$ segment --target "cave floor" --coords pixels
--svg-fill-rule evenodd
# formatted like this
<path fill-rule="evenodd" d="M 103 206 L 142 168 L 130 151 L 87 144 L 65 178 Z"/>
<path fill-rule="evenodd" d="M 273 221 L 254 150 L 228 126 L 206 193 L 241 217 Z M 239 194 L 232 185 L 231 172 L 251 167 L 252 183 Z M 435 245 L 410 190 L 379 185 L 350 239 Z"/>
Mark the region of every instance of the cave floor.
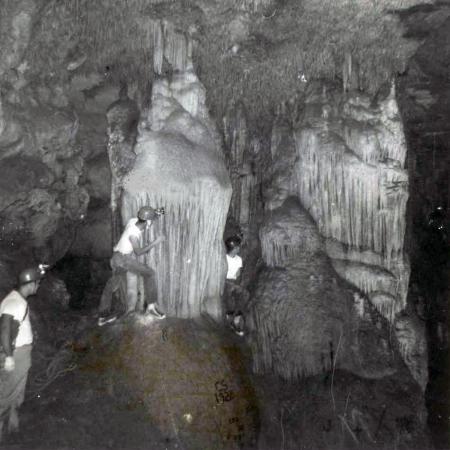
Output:
<path fill-rule="evenodd" d="M 108 368 L 104 367 L 98 371 L 86 371 L 82 367 L 60 377 L 39 394 L 29 395 L 20 412 L 21 432 L 7 436 L 4 444 L 6 449 L 41 450 L 75 450 L 128 449 L 175 449 L 152 424 L 145 412 L 144 405 L 123 388 L 112 387 L 108 380 Z M 37 372 L 31 371 L 30 378 Z"/>
<path fill-rule="evenodd" d="M 230 445 L 230 448 L 301 450 L 391 449 L 400 450 L 424 450 L 432 448 L 425 433 L 420 430 L 419 420 L 414 409 L 418 396 L 417 387 L 399 384 L 397 379 L 365 380 L 344 372 L 337 371 L 293 383 L 284 383 L 266 376 L 248 375 L 258 396 L 258 443 L 251 447 Z M 44 346 L 38 342 L 34 350 L 34 363 L 30 374 L 27 399 L 20 411 L 21 431 L 5 437 L 3 449 L 44 450 L 163 449 L 190 448 L 164 435 L 152 421 L 142 400 L 122 382 L 112 381 L 111 369 L 99 353 L 98 339 L 107 334 L 114 326 L 98 328 L 91 318 L 85 322 L 85 330 L 63 351 L 69 361 L 59 369 L 77 367 L 62 374 L 40 392 L 32 392 L 40 373 L 49 365 L 43 356 Z M 226 330 L 218 330 L 225 345 L 240 348 L 245 358 L 250 355 L 245 341 Z M 70 320 L 79 320 L 72 314 Z"/>

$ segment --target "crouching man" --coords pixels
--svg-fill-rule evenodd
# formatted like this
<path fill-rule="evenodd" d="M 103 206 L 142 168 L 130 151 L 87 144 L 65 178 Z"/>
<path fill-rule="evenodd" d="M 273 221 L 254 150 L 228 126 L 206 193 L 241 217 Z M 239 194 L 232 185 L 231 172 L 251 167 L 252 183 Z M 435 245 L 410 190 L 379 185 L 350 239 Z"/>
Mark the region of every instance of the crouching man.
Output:
<path fill-rule="evenodd" d="M 19 276 L 19 285 L 17 289 L 11 291 L 2 301 L 0 305 L 0 335 L 1 353 L 5 357 L 3 365 L 0 369 L 0 442 L 4 423 L 8 419 L 8 432 L 16 432 L 19 428 L 18 409 L 24 400 L 28 372 L 31 366 L 31 354 L 33 338 L 28 305 L 28 298 L 37 292 L 41 279 L 45 273 L 44 269 L 36 268 L 30 268 L 21 272 Z"/>
<path fill-rule="evenodd" d="M 126 302 L 125 309 L 125 314 L 133 312 L 136 306 L 127 300 L 126 273 L 129 272 L 143 276 L 144 280 L 144 292 L 147 305 L 147 311 L 157 318 L 162 319 L 166 317 L 156 308 L 157 298 L 157 293 L 156 278 L 153 269 L 137 260 L 138 257 L 148 252 L 155 246 L 163 242 L 165 238 L 162 234 L 152 242 L 142 245 L 145 231 L 164 211 L 145 206 L 139 210 L 136 218 L 131 218 L 128 222 L 117 244 L 113 249 L 113 255 L 111 259 L 111 266 L 113 274 L 106 284 L 101 297 L 99 309 L 99 316 L 98 324 L 101 326 L 112 321 L 116 320 L 117 316 L 111 309 L 112 305 L 112 295 L 119 290 L 121 299 Z"/>

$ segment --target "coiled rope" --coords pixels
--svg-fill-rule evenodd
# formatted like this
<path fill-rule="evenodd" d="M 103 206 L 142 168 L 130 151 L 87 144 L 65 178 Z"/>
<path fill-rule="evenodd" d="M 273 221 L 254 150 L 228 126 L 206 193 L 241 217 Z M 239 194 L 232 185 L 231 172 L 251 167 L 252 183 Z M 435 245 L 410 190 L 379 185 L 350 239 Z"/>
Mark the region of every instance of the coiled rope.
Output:
<path fill-rule="evenodd" d="M 63 347 L 53 355 L 47 356 L 41 353 L 36 355 L 35 359 L 42 361 L 46 361 L 46 368 L 35 375 L 29 382 L 29 389 L 27 389 L 27 396 L 34 396 L 40 393 L 56 380 L 58 378 L 76 369 L 78 366 L 73 360 L 73 353 L 71 349 Z"/>

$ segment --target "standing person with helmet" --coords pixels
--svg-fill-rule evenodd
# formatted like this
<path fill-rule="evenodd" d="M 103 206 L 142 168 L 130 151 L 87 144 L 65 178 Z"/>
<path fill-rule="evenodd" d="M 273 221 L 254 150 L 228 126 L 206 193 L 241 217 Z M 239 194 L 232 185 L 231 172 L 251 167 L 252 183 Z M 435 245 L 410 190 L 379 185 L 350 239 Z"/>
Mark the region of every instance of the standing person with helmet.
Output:
<path fill-rule="evenodd" d="M 225 294 L 226 316 L 227 322 L 234 332 L 240 336 L 244 336 L 244 319 L 242 311 L 244 304 L 248 298 L 248 292 L 240 286 L 239 281 L 240 275 L 243 265 L 242 259 L 239 255 L 241 244 L 241 238 L 236 235 L 228 238 L 225 242 L 227 253 L 227 273 L 225 285 Z"/>
<path fill-rule="evenodd" d="M 31 366 L 31 354 L 33 338 L 28 306 L 28 298 L 37 292 L 41 279 L 46 272 L 41 266 L 37 268 L 30 268 L 22 271 L 19 276 L 19 285 L 17 289 L 11 291 L 2 301 L 0 305 L 0 342 L 5 358 L 0 371 L 0 442 L 4 420 L 8 417 L 8 432 L 19 431 L 19 422 L 17 409 L 23 404 L 28 373 Z"/>
<path fill-rule="evenodd" d="M 114 292 L 119 291 L 122 299 L 127 299 L 126 278 L 126 273 L 129 272 L 144 276 L 144 288 L 145 298 L 148 305 L 147 311 L 159 319 L 165 318 L 165 315 L 160 312 L 156 307 L 157 299 L 157 294 L 156 279 L 154 271 L 149 266 L 138 261 L 136 258 L 148 252 L 155 246 L 166 240 L 163 235 L 158 236 L 153 242 L 141 245 L 145 231 L 160 215 L 164 214 L 164 209 L 155 209 L 146 205 L 140 209 L 136 217 L 129 220 L 117 244 L 113 249 L 113 255 L 111 259 L 111 266 L 113 274 L 106 284 L 101 297 L 99 309 L 100 317 L 98 323 L 100 326 L 113 321 L 117 318 L 117 315 L 111 314 L 112 296 Z M 134 311 L 135 306 L 126 301 L 126 308 L 125 315 Z"/>

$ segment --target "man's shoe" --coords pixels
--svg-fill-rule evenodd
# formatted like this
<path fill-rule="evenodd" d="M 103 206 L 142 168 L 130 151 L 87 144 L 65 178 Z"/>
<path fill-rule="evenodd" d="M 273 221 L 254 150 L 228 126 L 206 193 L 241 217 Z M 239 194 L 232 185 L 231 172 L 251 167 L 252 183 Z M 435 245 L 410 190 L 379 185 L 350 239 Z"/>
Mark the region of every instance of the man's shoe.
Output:
<path fill-rule="evenodd" d="M 231 323 L 230 326 L 231 330 L 236 334 L 239 336 L 244 336 L 245 334 L 245 332 L 241 329 L 240 329 L 233 323 Z"/>
<path fill-rule="evenodd" d="M 99 317 L 98 321 L 98 325 L 101 326 L 105 325 L 105 324 L 113 322 L 117 319 L 117 315 L 115 314 L 113 315 Z"/>
<path fill-rule="evenodd" d="M 157 318 L 159 319 L 163 319 L 166 317 L 165 314 L 164 314 L 157 310 L 155 303 L 148 304 L 146 312 L 151 314 Z"/>
<path fill-rule="evenodd" d="M 11 407 L 9 416 L 8 427 L 8 433 L 14 433 L 19 431 L 19 419 L 17 410 L 15 407 Z"/>

